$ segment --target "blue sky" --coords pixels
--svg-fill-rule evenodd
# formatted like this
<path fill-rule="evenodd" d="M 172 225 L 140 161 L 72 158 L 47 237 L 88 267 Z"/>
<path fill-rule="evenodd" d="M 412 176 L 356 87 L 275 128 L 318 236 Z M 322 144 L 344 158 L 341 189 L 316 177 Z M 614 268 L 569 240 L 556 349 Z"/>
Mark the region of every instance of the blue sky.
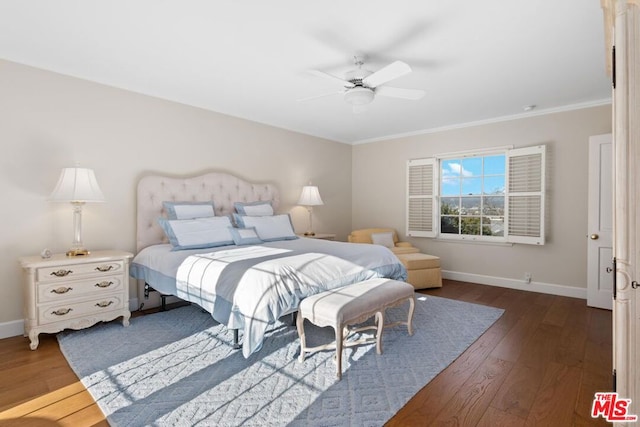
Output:
<path fill-rule="evenodd" d="M 468 195 L 478 195 L 483 193 L 482 186 L 483 181 L 482 177 L 484 174 L 484 194 L 504 193 L 505 183 L 505 155 L 494 155 L 496 156 L 476 157 L 470 157 L 458 159 L 449 159 L 441 161 L 441 196 Z"/>

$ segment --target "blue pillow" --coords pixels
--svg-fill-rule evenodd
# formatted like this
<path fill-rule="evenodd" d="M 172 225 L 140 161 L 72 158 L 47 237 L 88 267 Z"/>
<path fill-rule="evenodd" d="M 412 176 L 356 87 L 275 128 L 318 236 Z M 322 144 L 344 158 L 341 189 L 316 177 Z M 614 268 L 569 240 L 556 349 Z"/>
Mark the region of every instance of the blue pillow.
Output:
<path fill-rule="evenodd" d="M 274 215 L 273 205 L 271 201 L 258 201 L 254 202 L 235 202 L 234 205 L 236 212 L 241 215 L 258 216 L 269 216 Z"/>
<path fill-rule="evenodd" d="M 212 217 L 183 220 L 170 220 L 162 218 L 158 219 L 160 225 L 163 229 L 173 247 L 172 250 L 195 249 L 208 248 L 235 244 L 229 228 L 232 223 L 227 215 L 221 217 Z"/>
<path fill-rule="evenodd" d="M 236 245 L 241 245 L 260 244 L 264 242 L 259 238 L 257 233 L 255 227 L 244 228 L 240 228 L 230 227 L 230 231 L 234 241 Z"/>
<path fill-rule="evenodd" d="M 174 202 L 164 201 L 163 206 L 167 214 L 167 218 L 171 220 L 193 219 L 196 218 L 211 217 L 215 216 L 214 201 L 198 202 L 187 202 L 189 201 Z"/>
<path fill-rule="evenodd" d="M 295 234 L 289 214 L 285 214 L 269 216 L 246 216 L 234 214 L 235 222 L 241 228 L 245 228 L 254 227 L 259 238 L 265 242 L 281 240 L 290 240 L 299 238 Z"/>

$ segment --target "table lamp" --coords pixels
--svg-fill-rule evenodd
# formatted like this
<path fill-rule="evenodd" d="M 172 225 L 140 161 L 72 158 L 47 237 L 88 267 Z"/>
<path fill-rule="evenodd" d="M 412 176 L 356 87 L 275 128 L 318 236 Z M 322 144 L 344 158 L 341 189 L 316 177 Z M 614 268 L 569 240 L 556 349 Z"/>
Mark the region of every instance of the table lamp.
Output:
<path fill-rule="evenodd" d="M 82 240 L 82 208 L 85 203 L 90 202 L 104 202 L 104 196 L 99 187 L 93 170 L 79 167 L 73 167 L 71 168 L 63 168 L 57 184 L 50 197 L 49 200 L 53 202 L 70 202 L 73 207 L 74 238 L 71 249 L 65 253 L 68 256 L 79 256 L 88 255 L 89 251 L 84 248 Z"/>
<path fill-rule="evenodd" d="M 298 204 L 306 207 L 308 211 L 309 215 L 309 227 L 308 231 L 303 234 L 306 236 L 314 236 L 315 232 L 313 231 L 312 222 L 312 210 L 313 206 L 324 205 L 319 193 L 318 187 L 311 184 L 303 187 L 301 195 L 299 199 Z"/>

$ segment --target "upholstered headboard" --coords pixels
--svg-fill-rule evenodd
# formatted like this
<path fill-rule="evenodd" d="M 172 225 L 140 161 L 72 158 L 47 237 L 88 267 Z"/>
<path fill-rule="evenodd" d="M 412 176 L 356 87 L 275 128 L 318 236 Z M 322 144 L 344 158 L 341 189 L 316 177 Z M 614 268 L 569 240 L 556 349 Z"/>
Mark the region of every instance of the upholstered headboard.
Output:
<path fill-rule="evenodd" d="M 158 223 L 157 219 L 165 215 L 163 207 L 163 201 L 214 201 L 215 215 L 227 215 L 234 212 L 234 202 L 266 201 L 271 200 L 275 211 L 279 204 L 279 194 L 277 189 L 273 184 L 251 183 L 230 174 L 222 172 L 210 172 L 198 176 L 188 177 L 174 177 L 155 175 L 145 176 L 139 180 L 137 192 L 137 251 L 151 245 L 168 242 L 165 235 Z"/>

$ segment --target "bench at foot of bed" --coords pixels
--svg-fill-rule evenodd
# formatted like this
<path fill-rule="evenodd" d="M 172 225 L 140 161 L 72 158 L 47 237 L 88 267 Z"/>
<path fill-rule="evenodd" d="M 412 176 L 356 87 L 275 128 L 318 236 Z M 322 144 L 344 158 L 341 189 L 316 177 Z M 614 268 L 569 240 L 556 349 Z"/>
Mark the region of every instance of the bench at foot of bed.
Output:
<path fill-rule="evenodd" d="M 321 350 L 335 348 L 337 376 L 340 380 L 342 373 L 341 361 L 343 348 L 361 344 L 375 342 L 377 353 L 382 355 L 382 343 L 381 339 L 383 328 L 401 325 L 407 325 L 409 335 L 413 335 L 412 319 L 415 306 L 414 293 L 414 287 L 408 283 L 382 278 L 376 278 L 317 294 L 303 299 L 299 307 L 297 321 L 297 328 L 301 344 L 300 356 L 299 361 L 304 362 L 306 353 L 311 353 Z M 314 347 L 306 347 L 304 325 L 305 318 L 315 325 L 322 327 L 330 326 L 334 328 L 336 337 L 334 343 Z M 408 318 L 406 322 L 396 322 L 384 325 L 384 316 L 386 308 L 399 305 L 409 300 Z M 349 335 L 368 329 L 376 330 L 375 340 L 367 339 L 347 341 Z M 348 328 L 348 326 L 364 322 L 374 315 L 376 319 L 376 326 L 365 326 L 357 328 Z"/>

